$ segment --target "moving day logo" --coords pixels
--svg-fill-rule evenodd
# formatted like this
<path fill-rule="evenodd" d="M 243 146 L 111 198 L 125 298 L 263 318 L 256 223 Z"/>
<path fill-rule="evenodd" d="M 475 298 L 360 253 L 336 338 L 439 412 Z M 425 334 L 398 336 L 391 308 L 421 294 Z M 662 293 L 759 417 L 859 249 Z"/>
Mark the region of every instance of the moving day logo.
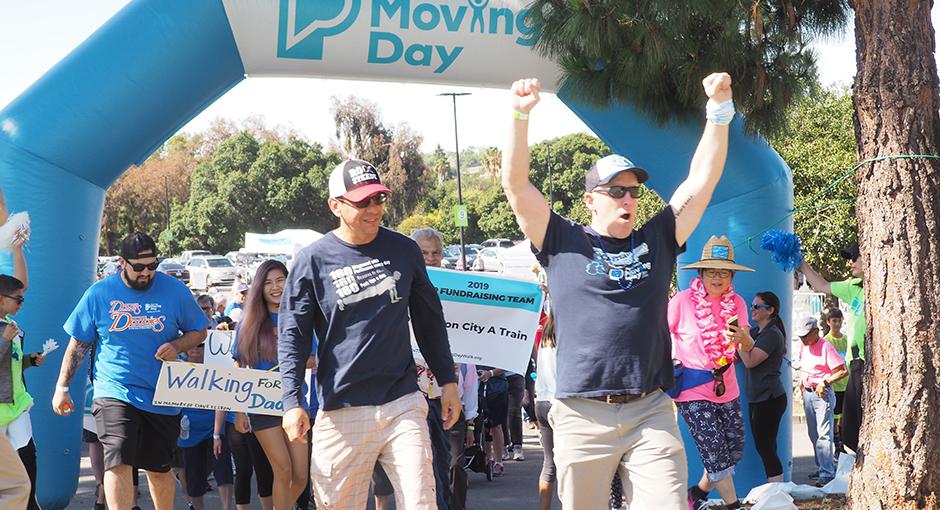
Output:
<path fill-rule="evenodd" d="M 530 47 L 535 44 L 537 36 L 525 9 L 516 12 L 509 8 L 489 6 L 492 0 L 466 0 L 465 4 L 422 2 L 411 0 L 280 0 L 277 56 L 281 58 L 322 60 L 332 52 L 336 54 L 342 42 L 337 41 L 329 44 L 328 39 L 347 31 L 363 14 L 368 15 L 370 29 L 367 62 L 371 64 L 390 64 L 403 61 L 410 66 L 427 68 L 438 74 L 445 72 L 460 56 L 465 47 L 456 45 L 416 43 L 411 45 L 408 40 L 409 32 L 419 34 L 422 41 L 428 40 L 425 33 L 439 30 L 471 36 L 512 37 L 519 46 Z M 367 2 L 366 12 L 362 10 L 363 2 Z"/>

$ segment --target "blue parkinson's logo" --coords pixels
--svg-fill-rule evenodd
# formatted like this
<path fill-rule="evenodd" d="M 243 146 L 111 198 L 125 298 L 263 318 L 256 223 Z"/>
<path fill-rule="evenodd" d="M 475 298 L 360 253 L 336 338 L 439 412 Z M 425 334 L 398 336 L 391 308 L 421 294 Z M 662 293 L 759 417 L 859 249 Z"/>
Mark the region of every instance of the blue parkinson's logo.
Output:
<path fill-rule="evenodd" d="M 280 0 L 277 56 L 283 58 L 292 58 L 316 60 L 322 60 L 325 39 L 342 33 L 350 28 L 359 15 L 362 0 Z"/>

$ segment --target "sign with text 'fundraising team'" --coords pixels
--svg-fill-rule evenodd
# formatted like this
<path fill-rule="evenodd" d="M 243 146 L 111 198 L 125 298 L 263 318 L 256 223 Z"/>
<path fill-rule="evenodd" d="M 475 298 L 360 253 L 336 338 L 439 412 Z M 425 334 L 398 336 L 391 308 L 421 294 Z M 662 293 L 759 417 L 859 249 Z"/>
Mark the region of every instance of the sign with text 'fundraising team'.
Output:
<path fill-rule="evenodd" d="M 542 305 L 543 295 L 537 283 L 471 272 L 453 271 L 429 268 L 428 272 L 442 302 L 449 340 L 455 362 L 492 366 L 521 374 L 525 374 L 532 351 Z M 416 358 L 420 358 L 420 354 L 413 340 L 413 347 Z"/>
<path fill-rule="evenodd" d="M 153 401 L 154 405 L 241 412 L 279 416 L 283 414 L 282 393 L 280 373 L 275 372 L 223 366 L 180 362 L 165 362 L 161 369 Z"/>

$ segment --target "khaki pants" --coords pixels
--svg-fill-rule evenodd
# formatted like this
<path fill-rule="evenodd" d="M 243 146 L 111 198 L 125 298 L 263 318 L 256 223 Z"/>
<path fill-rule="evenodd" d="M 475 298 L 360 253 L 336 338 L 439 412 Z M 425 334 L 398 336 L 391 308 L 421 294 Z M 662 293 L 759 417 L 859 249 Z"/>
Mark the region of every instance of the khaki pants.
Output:
<path fill-rule="evenodd" d="M 554 459 L 557 470 L 557 484 L 562 507 L 567 510 L 598 510 L 607 508 L 612 477 L 618 469 L 624 484 L 624 493 L 631 510 L 682 510 L 688 508 L 686 493 L 687 467 L 683 443 L 679 433 L 673 403 L 663 392 L 657 391 L 650 395 L 628 404 L 610 404 L 582 398 L 553 399 L 548 419 L 554 431 Z"/>
<path fill-rule="evenodd" d="M 318 509 L 361 509 L 366 507 L 373 468 L 378 460 L 394 488 L 396 508 L 412 510 L 436 510 L 435 483 L 427 421 L 428 407 L 424 396 L 419 391 L 380 406 L 365 406 L 318 412 L 312 434 L 311 476 Z"/>
<path fill-rule="evenodd" d="M 4 429 L 0 429 L 0 509 L 23 509 L 27 508 L 30 492 L 30 481 L 28 475 L 18 454 L 11 444 Z"/>

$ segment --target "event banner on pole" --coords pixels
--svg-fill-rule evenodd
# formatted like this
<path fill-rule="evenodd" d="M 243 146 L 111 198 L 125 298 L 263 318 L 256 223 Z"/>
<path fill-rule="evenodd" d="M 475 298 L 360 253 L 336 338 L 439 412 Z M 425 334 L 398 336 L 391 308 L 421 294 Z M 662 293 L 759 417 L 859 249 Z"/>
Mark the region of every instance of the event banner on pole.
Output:
<path fill-rule="evenodd" d="M 241 412 L 279 416 L 283 414 L 282 393 L 280 373 L 276 372 L 202 364 L 195 364 L 184 362 L 165 362 L 162 367 L 158 380 L 153 401 L 154 405 Z"/>
<path fill-rule="evenodd" d="M 455 362 L 492 366 L 525 375 L 532 351 L 542 305 L 543 295 L 538 283 L 472 272 L 454 271 L 429 268 L 427 272 L 441 299 L 451 348 Z M 422 358 L 413 338 L 413 348 L 416 358 Z"/>

